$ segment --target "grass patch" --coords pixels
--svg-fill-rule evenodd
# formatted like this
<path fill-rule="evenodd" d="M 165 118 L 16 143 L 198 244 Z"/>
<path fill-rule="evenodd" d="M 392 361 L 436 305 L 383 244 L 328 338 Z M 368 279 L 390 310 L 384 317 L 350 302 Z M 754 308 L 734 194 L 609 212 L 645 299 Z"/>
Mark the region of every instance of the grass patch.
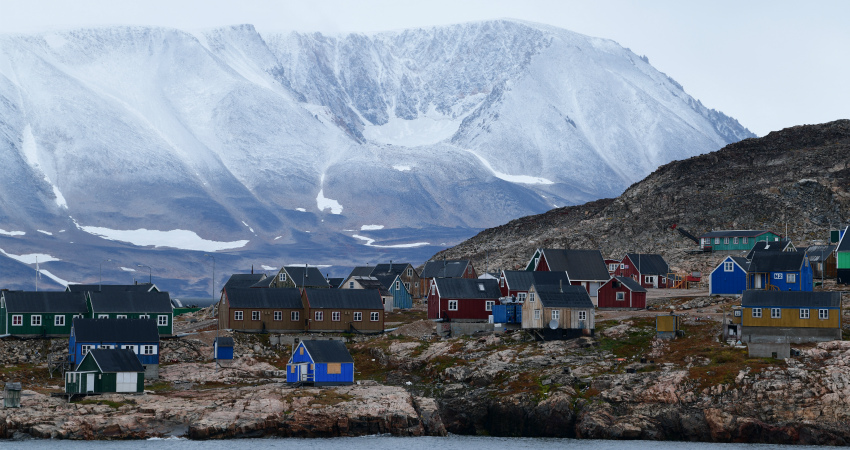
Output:
<path fill-rule="evenodd" d="M 165 392 L 173 390 L 173 386 L 169 382 L 163 381 L 157 381 L 145 386 L 145 389 L 150 390 L 156 392 Z"/>
<path fill-rule="evenodd" d="M 603 336 L 598 339 L 600 350 L 606 350 L 618 357 L 625 358 L 637 357 L 649 351 L 651 347 L 651 342 L 655 336 L 654 318 L 635 318 L 631 329 L 625 336 L 614 338 Z M 616 321 L 606 321 L 602 323 L 608 324 Z"/>

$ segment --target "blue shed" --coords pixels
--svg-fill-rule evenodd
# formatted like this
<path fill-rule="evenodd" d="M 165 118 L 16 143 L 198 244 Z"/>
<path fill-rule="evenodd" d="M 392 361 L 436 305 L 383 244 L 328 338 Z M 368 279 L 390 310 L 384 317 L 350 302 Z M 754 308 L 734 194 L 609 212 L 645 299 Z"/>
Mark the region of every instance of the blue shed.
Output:
<path fill-rule="evenodd" d="M 69 338 L 69 360 L 75 367 L 79 365 L 89 351 L 96 349 L 126 349 L 131 351 L 137 358 L 144 368 L 146 378 L 158 378 L 160 338 L 157 322 L 153 319 L 102 319 L 74 318 Z"/>
<path fill-rule="evenodd" d="M 753 257 L 748 270 L 748 289 L 790 291 L 813 291 L 813 271 L 804 252 L 756 252 Z"/>
<path fill-rule="evenodd" d="M 234 341 L 232 337 L 217 337 L 214 344 L 214 352 L 216 360 L 232 360 L 234 355 Z"/>
<path fill-rule="evenodd" d="M 522 324 L 522 303 L 504 303 L 499 305 L 492 305 L 492 312 L 494 323 L 506 323 Z"/>
<path fill-rule="evenodd" d="M 731 295 L 741 295 L 746 288 L 747 284 L 747 272 L 749 267 L 749 263 L 744 257 L 738 257 L 728 256 L 710 273 L 709 290 L 709 295 L 716 295 L 720 294 Z"/>
<path fill-rule="evenodd" d="M 354 361 L 344 344 L 339 341 L 331 340 L 325 341 L 305 340 L 300 342 L 293 352 L 287 364 L 287 383 L 294 383 L 300 382 L 317 386 L 349 385 L 354 383 Z"/>

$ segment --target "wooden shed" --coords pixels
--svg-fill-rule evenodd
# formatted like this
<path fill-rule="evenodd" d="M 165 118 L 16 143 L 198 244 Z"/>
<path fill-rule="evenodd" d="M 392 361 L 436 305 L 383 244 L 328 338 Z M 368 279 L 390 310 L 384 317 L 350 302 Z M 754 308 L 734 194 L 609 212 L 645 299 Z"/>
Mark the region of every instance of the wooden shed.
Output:
<path fill-rule="evenodd" d="M 144 391 L 144 374 L 145 370 L 138 358 L 132 351 L 125 349 L 96 349 L 89 351 L 74 371 L 68 371 L 65 375 L 65 393 L 70 394 L 115 393 L 139 393 Z"/>
<path fill-rule="evenodd" d="M 663 339 L 671 339 L 675 338 L 679 331 L 681 325 L 679 316 L 674 314 L 668 315 L 660 315 L 656 317 L 656 325 L 657 337 Z"/>
<path fill-rule="evenodd" d="M 316 386 L 349 385 L 354 383 L 354 361 L 344 344 L 340 341 L 334 340 L 321 341 L 315 340 L 305 340 L 298 343 L 293 352 L 287 364 L 287 382 L 309 384 Z"/>
<path fill-rule="evenodd" d="M 529 330 L 533 334 L 546 340 L 571 339 L 585 335 L 593 336 L 595 331 L 594 307 L 589 295 L 583 286 L 567 285 L 535 285 L 530 288 L 528 297 L 522 308 L 521 320 L 523 329 Z"/>

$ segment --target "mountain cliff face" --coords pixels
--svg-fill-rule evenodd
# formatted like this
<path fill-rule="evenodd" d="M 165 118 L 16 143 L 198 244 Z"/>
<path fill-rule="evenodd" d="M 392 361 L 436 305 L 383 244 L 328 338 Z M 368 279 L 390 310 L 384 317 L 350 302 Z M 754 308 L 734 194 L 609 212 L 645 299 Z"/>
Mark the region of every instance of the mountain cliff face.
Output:
<path fill-rule="evenodd" d="M 634 184 L 617 198 L 600 200 L 577 206 L 554 209 L 544 214 L 525 217 L 485 231 L 455 247 L 438 254 L 437 258 L 472 258 L 480 268 L 488 261 L 492 268 L 510 268 L 526 265 L 535 248 L 600 248 L 604 255 L 619 258 L 626 252 L 661 253 L 676 270 L 707 270 L 711 264 L 700 266 L 700 260 L 687 257 L 685 252 L 699 247 L 672 229 L 674 225 L 697 235 L 715 229 L 769 229 L 787 235 L 797 247 L 828 238 L 828 230 L 846 226 L 850 220 L 850 119 L 817 125 L 798 126 L 771 133 L 762 138 L 744 140 L 717 151 L 664 165 L 640 182 Z"/>
<path fill-rule="evenodd" d="M 161 259 L 204 261 L 201 252 L 230 250 L 223 267 L 276 266 L 294 259 L 339 266 L 394 256 L 419 260 L 481 228 L 551 208 L 615 195 L 667 161 L 707 152 L 753 135 L 736 121 L 688 97 L 680 85 L 616 43 L 545 26 L 512 21 L 495 21 L 373 34 L 259 33 L 250 24 L 195 33 L 172 29 L 120 27 L 27 35 L 0 35 L 0 155 L 6 166 L 0 185 L 1 248 L 23 266 L 11 271 L 14 280 L 29 271 L 37 253 L 58 281 L 92 276 L 80 270 L 121 251 L 129 262 L 144 262 L 183 280 L 182 288 L 190 291 L 208 283 L 191 264 L 163 263 Z M 121 266 L 106 269 L 114 280 Z M 150 248 L 171 249 L 151 257 Z"/>

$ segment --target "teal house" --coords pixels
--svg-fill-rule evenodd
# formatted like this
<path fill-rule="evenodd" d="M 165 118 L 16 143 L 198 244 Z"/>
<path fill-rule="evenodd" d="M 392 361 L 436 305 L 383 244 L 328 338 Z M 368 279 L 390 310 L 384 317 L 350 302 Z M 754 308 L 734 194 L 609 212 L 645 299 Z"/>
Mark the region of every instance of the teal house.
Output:
<path fill-rule="evenodd" d="M 764 241 L 772 242 L 780 240 L 780 236 L 768 230 L 722 230 L 718 231 L 712 231 L 699 236 L 700 244 L 703 249 L 710 248 L 712 252 L 723 251 L 736 252 L 734 251 L 749 252 L 757 242 Z"/>
<path fill-rule="evenodd" d="M 73 318 L 84 318 L 91 317 L 90 309 L 87 303 L 85 294 L 59 291 L 0 291 L 0 335 L 7 335 L 23 337 L 32 337 L 39 336 L 50 337 L 69 336 L 71 329 Z"/>

